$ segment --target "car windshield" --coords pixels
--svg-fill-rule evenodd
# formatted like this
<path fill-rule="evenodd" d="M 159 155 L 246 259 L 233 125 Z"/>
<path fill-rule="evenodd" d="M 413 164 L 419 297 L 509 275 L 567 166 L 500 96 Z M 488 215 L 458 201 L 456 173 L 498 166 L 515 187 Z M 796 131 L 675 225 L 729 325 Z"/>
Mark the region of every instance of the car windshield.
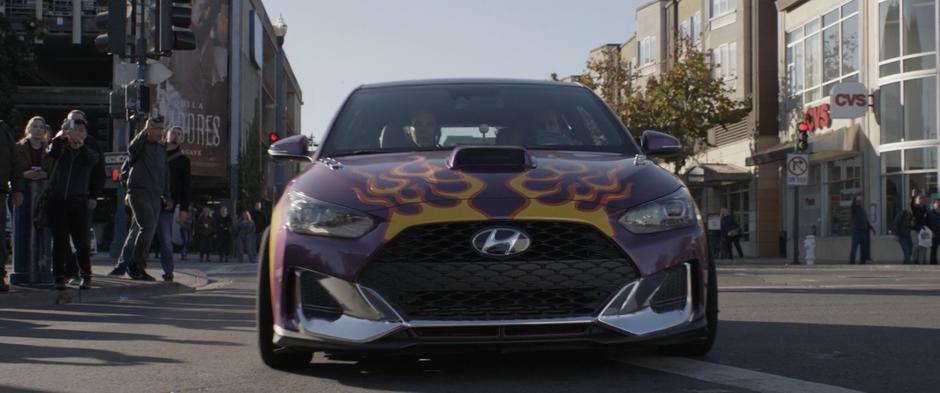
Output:
<path fill-rule="evenodd" d="M 523 146 L 532 149 L 579 150 L 613 152 L 632 155 L 637 153 L 637 147 L 598 98 L 586 89 L 567 85 L 549 86 L 456 84 L 413 87 L 378 87 L 358 90 L 347 101 L 325 142 L 323 156 L 331 156 L 428 150 L 447 150 L 459 145 L 505 145 Z"/>

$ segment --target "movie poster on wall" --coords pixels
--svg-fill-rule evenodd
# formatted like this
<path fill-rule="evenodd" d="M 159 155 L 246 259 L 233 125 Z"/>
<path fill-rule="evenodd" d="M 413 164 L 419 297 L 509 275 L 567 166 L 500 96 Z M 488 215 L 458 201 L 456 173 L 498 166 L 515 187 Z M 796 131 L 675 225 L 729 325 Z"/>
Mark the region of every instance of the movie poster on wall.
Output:
<path fill-rule="evenodd" d="M 195 34 L 197 49 L 192 51 L 174 51 L 172 56 L 161 61 L 172 71 L 172 76 L 158 86 L 157 110 L 167 119 L 167 128 L 176 125 L 182 127 L 184 136 L 183 151 L 191 159 L 192 176 L 227 178 L 230 134 L 229 125 L 229 58 L 230 37 L 229 32 L 229 2 L 225 0 L 193 0 L 192 5 L 192 30 Z"/>

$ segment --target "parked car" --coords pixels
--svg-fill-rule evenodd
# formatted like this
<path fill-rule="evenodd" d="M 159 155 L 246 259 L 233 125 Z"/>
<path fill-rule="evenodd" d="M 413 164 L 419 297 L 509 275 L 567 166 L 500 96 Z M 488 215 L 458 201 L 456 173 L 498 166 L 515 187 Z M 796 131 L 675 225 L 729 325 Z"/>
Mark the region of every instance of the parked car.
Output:
<path fill-rule="evenodd" d="M 712 348 L 717 327 L 717 282 L 698 208 L 680 180 L 645 157 L 673 154 L 681 147 L 676 138 L 654 131 L 643 132 L 639 144 L 595 93 L 581 85 L 555 82 L 504 80 L 437 80 L 362 86 L 351 93 L 316 152 L 307 136 L 286 137 L 270 147 L 269 154 L 276 159 L 310 160 L 314 164 L 290 183 L 274 209 L 270 231 L 263 238 L 258 277 L 258 343 L 262 361 L 275 368 L 308 364 L 316 351 L 356 354 L 476 348 L 590 348 L 655 346 L 674 354 L 703 355 Z"/>

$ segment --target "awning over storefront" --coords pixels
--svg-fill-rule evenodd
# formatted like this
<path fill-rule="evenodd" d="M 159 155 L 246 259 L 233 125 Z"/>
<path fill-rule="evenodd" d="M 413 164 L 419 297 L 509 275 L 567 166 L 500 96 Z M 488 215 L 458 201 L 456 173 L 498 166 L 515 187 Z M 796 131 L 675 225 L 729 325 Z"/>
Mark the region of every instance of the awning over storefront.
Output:
<path fill-rule="evenodd" d="M 857 124 L 819 135 L 809 136 L 809 149 L 805 152 L 811 154 L 811 160 L 824 160 L 835 159 L 854 154 L 858 151 L 858 136 L 860 128 Z M 794 153 L 794 142 L 789 142 L 769 148 L 746 159 L 746 166 L 755 166 L 785 160 L 787 153 Z"/>
<path fill-rule="evenodd" d="M 684 178 L 685 182 L 690 186 L 700 186 L 717 185 L 723 183 L 743 181 L 747 181 L 751 180 L 751 174 L 744 168 L 735 165 L 715 163 L 717 164 L 700 164 L 692 168 L 685 173 Z"/>

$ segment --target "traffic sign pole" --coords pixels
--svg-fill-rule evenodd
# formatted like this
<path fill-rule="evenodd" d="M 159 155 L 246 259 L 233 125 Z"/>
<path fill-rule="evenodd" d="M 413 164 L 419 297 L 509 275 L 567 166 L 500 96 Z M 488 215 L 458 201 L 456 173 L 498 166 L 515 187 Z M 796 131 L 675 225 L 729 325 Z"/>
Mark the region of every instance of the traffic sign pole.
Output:
<path fill-rule="evenodd" d="M 792 245 L 792 264 L 800 264 L 799 259 L 799 194 L 799 186 L 808 184 L 809 170 L 809 158 L 807 154 L 788 154 L 786 164 L 787 184 L 793 187 L 793 213 L 791 233 Z"/>

